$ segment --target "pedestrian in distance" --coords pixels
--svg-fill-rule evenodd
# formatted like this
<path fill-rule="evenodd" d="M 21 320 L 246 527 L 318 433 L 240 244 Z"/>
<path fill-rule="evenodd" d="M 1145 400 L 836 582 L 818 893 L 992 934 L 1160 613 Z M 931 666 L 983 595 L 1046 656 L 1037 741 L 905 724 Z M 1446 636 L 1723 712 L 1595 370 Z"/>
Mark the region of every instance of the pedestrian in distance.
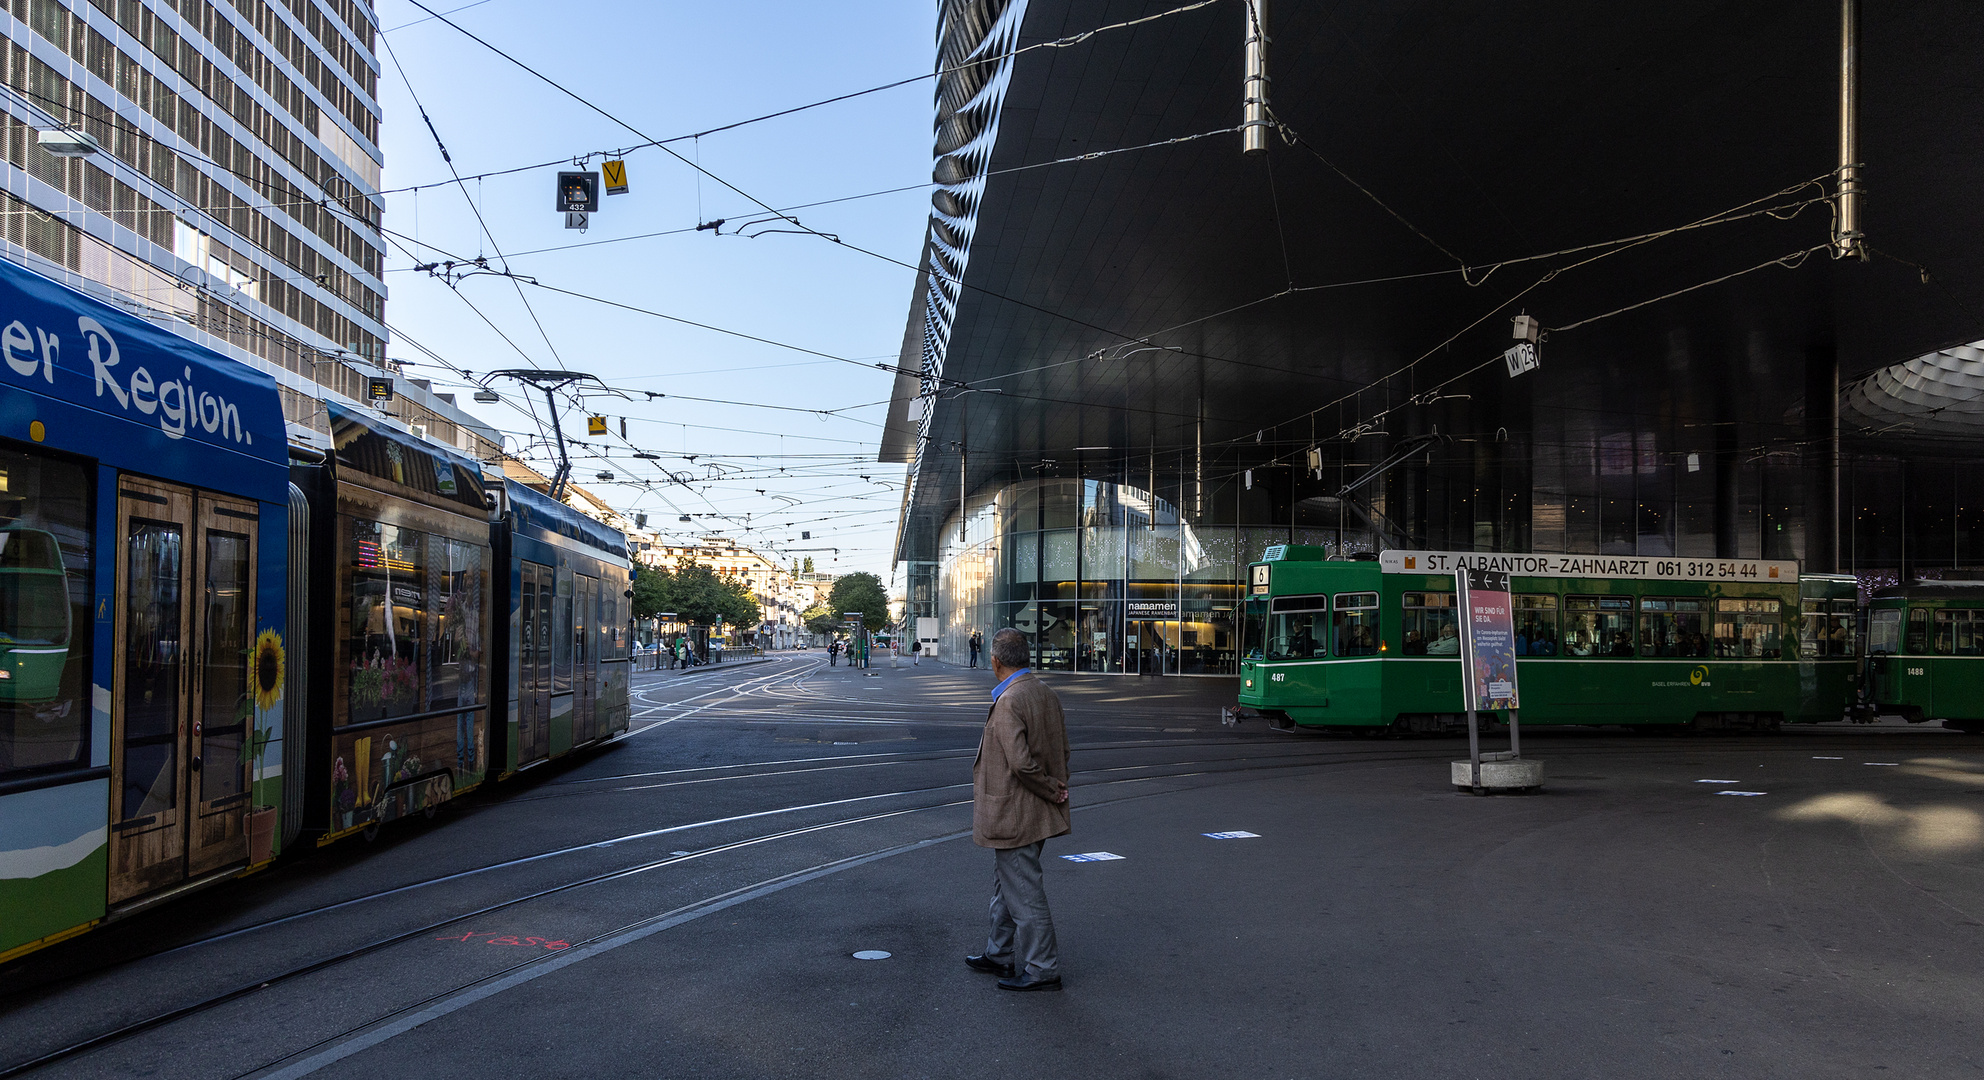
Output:
<path fill-rule="evenodd" d="M 973 842 L 994 851 L 995 872 L 989 909 L 990 929 L 984 951 L 964 958 L 972 971 L 999 975 L 998 988 L 1015 991 L 1059 991 L 1058 945 L 1044 888 L 1042 857 L 1045 840 L 1070 833 L 1068 800 L 1069 752 L 1062 707 L 1057 695 L 1029 671 L 1029 645 L 1021 632 L 1007 627 L 996 632 L 991 643 L 991 667 L 997 681 L 973 771 Z"/>
<path fill-rule="evenodd" d="M 970 636 L 968 643 L 969 653 L 969 666 L 974 669 L 978 667 L 978 663 L 982 647 L 982 639 L 980 633 L 974 630 Z"/>
<path fill-rule="evenodd" d="M 841 647 L 839 639 L 835 638 L 830 643 L 828 651 L 829 653 L 830 666 L 836 666 Z"/>
<path fill-rule="evenodd" d="M 912 655 L 912 666 L 919 666 L 922 647 L 920 639 L 912 641 L 911 651 Z"/>

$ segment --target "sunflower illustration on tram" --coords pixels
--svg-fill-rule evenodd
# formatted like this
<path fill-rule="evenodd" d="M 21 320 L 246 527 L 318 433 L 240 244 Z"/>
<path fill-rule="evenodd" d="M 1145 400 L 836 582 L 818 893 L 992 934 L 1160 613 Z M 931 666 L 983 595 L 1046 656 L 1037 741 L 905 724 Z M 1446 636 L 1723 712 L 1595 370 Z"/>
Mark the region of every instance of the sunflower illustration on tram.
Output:
<path fill-rule="evenodd" d="M 281 698 L 286 669 L 286 657 L 281 635 L 272 629 L 264 629 L 256 640 L 252 659 L 253 681 L 256 708 L 263 711 L 271 710 Z"/>

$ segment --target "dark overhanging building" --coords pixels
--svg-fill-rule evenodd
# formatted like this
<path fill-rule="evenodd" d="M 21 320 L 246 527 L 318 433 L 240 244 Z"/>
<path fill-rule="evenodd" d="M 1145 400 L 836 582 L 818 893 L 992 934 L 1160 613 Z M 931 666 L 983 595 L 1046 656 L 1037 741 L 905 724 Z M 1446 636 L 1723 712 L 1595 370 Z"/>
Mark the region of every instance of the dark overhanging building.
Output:
<path fill-rule="evenodd" d="M 1984 43 L 1984 7 L 1950 0 L 1871 8 L 1853 20 L 1832 3 L 1600 5 L 1534 0 L 1467 9 L 1431 2 L 1274 3 L 1267 22 L 1270 125 L 1265 153 L 1242 153 L 1245 0 L 1165 14 L 1183 1 L 944 0 L 939 34 L 934 206 L 881 457 L 909 467 L 895 558 L 908 569 L 911 615 L 938 617 L 951 656 L 970 631 L 1019 626 L 1050 670 L 1231 673 L 1238 577 L 1269 543 L 1317 543 L 1340 555 L 1391 548 L 1797 559 L 1807 571 L 1856 573 L 1865 585 L 1971 575 L 1984 566 L 1984 479 L 1971 466 L 1984 429 L 1984 197 L 1984 87 L 1969 72 Z M 1863 241 L 1842 224 L 1842 67 L 1854 59 Z M 1539 323 L 1538 369 L 1510 375 L 1518 315 Z"/>

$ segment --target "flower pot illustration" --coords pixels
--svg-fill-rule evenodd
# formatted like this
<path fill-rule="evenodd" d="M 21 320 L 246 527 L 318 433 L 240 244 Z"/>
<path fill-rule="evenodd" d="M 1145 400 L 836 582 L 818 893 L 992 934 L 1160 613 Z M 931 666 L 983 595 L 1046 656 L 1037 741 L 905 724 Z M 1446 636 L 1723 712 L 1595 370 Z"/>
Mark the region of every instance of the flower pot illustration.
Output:
<path fill-rule="evenodd" d="M 272 806 L 258 806 L 247 815 L 247 828 L 250 865 L 259 865 L 270 861 L 274 854 L 274 838 L 277 815 L 277 808 Z"/>

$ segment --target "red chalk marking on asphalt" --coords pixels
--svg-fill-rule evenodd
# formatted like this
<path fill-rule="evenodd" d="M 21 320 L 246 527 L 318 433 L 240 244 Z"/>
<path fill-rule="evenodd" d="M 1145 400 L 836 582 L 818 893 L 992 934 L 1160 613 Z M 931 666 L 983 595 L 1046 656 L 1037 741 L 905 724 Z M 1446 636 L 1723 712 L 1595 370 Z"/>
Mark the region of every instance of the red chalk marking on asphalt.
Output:
<path fill-rule="evenodd" d="M 460 936 L 450 935 L 435 938 L 436 941 L 452 941 L 470 943 L 479 938 L 484 939 L 479 943 L 532 948 L 540 947 L 553 951 L 563 950 L 571 947 L 569 943 L 561 939 L 550 939 L 533 936 L 522 938 L 512 935 L 502 935 L 495 932 L 479 932 L 469 931 Z"/>

